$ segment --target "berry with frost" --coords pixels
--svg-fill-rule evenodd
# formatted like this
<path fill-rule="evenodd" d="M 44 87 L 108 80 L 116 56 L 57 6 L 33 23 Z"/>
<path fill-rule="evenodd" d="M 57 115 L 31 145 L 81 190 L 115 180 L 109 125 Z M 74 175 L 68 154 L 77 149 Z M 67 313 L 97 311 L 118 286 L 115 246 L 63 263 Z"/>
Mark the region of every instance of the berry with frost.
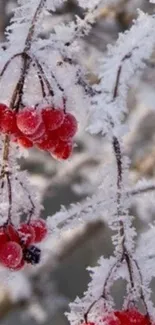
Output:
<path fill-rule="evenodd" d="M 49 151 L 53 157 L 56 157 L 54 158 L 65 160 L 69 158 L 73 150 L 73 145 L 72 141 L 65 141 L 59 140 L 58 144 L 55 149 L 53 149 L 49 150 Z"/>
<path fill-rule="evenodd" d="M 45 126 L 47 131 L 50 131 L 58 129 L 63 123 L 65 116 L 63 110 L 59 109 L 44 108 L 42 111 L 42 115 Z"/>
<path fill-rule="evenodd" d="M 39 218 L 40 219 L 32 220 L 30 223 L 30 224 L 33 229 L 35 234 L 35 238 L 34 241 L 35 243 L 40 242 L 46 237 L 47 233 L 47 228 L 46 223 L 43 219 Z"/>
<path fill-rule="evenodd" d="M 41 113 L 36 110 L 37 109 L 31 108 L 25 108 L 23 109 L 17 113 L 17 126 L 21 132 L 25 135 L 29 136 L 34 135 L 35 131 L 36 133 L 39 127 L 42 122 L 42 118 Z"/>
<path fill-rule="evenodd" d="M 20 236 L 21 240 L 22 243 L 27 246 L 31 244 L 35 241 L 35 232 L 33 228 L 30 224 L 22 223 L 21 223 L 18 229 L 18 232 Z"/>
<path fill-rule="evenodd" d="M 22 259 L 23 255 L 22 249 L 20 245 L 17 243 L 13 241 L 10 241 L 4 244 L 0 247 L 0 262 L 5 266 L 9 268 L 14 268 L 18 266 L 16 265 L 19 265 Z"/>

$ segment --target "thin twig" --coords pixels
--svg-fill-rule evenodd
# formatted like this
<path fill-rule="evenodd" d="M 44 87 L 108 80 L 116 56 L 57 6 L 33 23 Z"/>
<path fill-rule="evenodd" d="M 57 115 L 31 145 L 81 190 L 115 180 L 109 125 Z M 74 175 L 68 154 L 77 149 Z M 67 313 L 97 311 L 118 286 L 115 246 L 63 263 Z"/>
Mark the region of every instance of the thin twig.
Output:
<path fill-rule="evenodd" d="M 35 30 L 35 27 L 38 19 L 42 11 L 42 10 L 44 7 L 46 0 L 41 0 L 36 10 L 32 20 L 31 22 L 31 26 L 30 26 L 28 34 L 25 42 L 25 46 L 24 51 L 25 53 L 29 51 L 31 47 L 32 42 Z"/>
<path fill-rule="evenodd" d="M 53 98 L 54 94 L 54 93 L 49 81 L 47 78 L 42 66 L 41 65 L 35 56 L 33 59 L 38 69 L 40 74 L 44 81 L 48 89 L 49 93 Z"/>
<path fill-rule="evenodd" d="M 35 211 L 35 205 L 29 192 L 25 186 L 24 186 L 23 182 L 22 182 L 16 177 L 15 179 L 17 180 L 22 188 L 26 193 L 31 205 L 31 208 L 28 213 L 29 213 L 29 216 L 27 218 L 27 223 L 30 223 L 32 215 L 34 215 Z"/>
<path fill-rule="evenodd" d="M 8 193 L 8 204 L 9 202 L 8 212 L 7 223 L 11 223 L 12 215 L 11 216 L 12 208 L 12 189 L 10 177 L 9 173 L 7 171 L 6 176 L 7 181 Z"/>
<path fill-rule="evenodd" d="M 142 188 L 132 189 L 134 190 L 130 190 L 126 193 L 130 196 L 133 196 L 141 194 L 144 194 L 148 192 L 155 191 L 155 185 L 149 185 L 147 186 Z"/>
<path fill-rule="evenodd" d="M 118 91 L 120 79 L 122 71 L 122 69 L 124 61 L 129 60 L 127 59 L 131 58 L 132 54 L 132 52 L 127 53 L 123 58 L 122 57 L 121 63 L 118 69 L 118 71 L 116 77 L 115 85 L 113 93 L 113 100 L 115 100 L 118 95 Z M 133 50 L 134 50 L 138 47 L 134 47 Z"/>
<path fill-rule="evenodd" d="M 10 64 L 16 57 L 21 56 L 22 53 L 18 53 L 14 55 L 6 62 L 6 63 L 3 68 L 0 74 L 0 78 L 1 78 Z"/>

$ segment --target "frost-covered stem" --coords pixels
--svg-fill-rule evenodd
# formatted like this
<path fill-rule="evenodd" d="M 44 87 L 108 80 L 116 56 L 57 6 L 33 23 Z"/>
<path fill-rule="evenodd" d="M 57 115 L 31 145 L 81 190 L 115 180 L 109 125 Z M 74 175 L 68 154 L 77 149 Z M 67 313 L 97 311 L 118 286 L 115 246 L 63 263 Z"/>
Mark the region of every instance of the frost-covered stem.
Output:
<path fill-rule="evenodd" d="M 0 79 L 2 77 L 5 72 L 12 61 L 16 58 L 20 56 L 21 56 L 22 53 L 18 53 L 14 55 L 6 62 L 6 63 L 3 68 L 0 74 Z"/>
<path fill-rule="evenodd" d="M 123 66 L 123 62 L 129 59 L 130 57 L 131 59 L 132 53 L 133 52 L 130 52 L 128 53 L 122 58 L 121 63 L 118 68 L 118 72 L 117 72 L 115 85 L 113 93 L 113 100 L 115 100 L 118 95 L 118 91 L 120 78 Z M 135 50 L 137 48 L 135 47 L 131 50 Z"/>
<path fill-rule="evenodd" d="M 33 36 L 35 31 L 35 26 L 44 6 L 46 2 L 46 0 L 41 0 L 37 8 L 33 17 L 29 31 L 26 39 L 25 44 L 24 52 L 28 52 L 30 50 L 32 41 L 33 40 Z"/>
<path fill-rule="evenodd" d="M 121 198 L 122 182 L 123 176 L 122 178 L 123 173 L 122 168 L 122 158 L 121 147 L 118 138 L 115 136 L 113 136 L 113 148 L 115 155 L 117 166 L 117 214 L 118 218 L 120 217 L 121 213 Z M 128 253 L 126 249 L 125 242 L 125 234 L 123 222 L 121 220 L 119 221 L 120 227 L 120 236 L 122 239 L 122 245 L 123 255 L 126 261 L 127 267 L 128 269 L 131 286 L 133 289 L 134 287 L 134 278 L 132 268 L 131 261 L 129 257 Z"/>
<path fill-rule="evenodd" d="M 44 81 L 46 85 L 50 95 L 53 97 L 54 95 L 54 93 L 49 81 L 46 77 L 46 76 L 41 64 L 39 62 L 35 56 L 33 59 L 38 69 L 38 73 L 39 73 L 41 77 Z"/>
<path fill-rule="evenodd" d="M 35 205 L 29 192 L 25 186 L 24 186 L 23 182 L 21 182 L 16 176 L 16 179 L 19 183 L 22 188 L 26 194 L 29 200 L 31 205 L 31 209 L 29 211 L 29 215 L 27 219 L 27 223 L 30 223 L 32 215 L 34 214 L 35 210 Z"/>
<path fill-rule="evenodd" d="M 134 263 L 139 274 L 140 281 L 141 285 L 140 289 L 141 295 L 141 299 L 143 303 L 146 310 L 147 315 L 149 319 L 150 325 L 151 323 L 145 298 L 142 287 L 143 285 L 143 281 L 141 272 L 138 264 L 136 260 L 133 259 L 133 258 L 128 251 L 125 244 L 125 234 L 123 222 L 122 220 L 119 221 L 120 227 L 120 236 L 122 239 L 121 245 L 122 244 L 123 255 L 127 265 L 132 290 L 134 287 L 134 277 L 132 263 Z M 117 166 L 117 213 L 118 219 L 121 215 L 121 197 L 122 185 L 123 177 L 122 162 L 122 158 L 123 156 L 121 150 L 121 146 L 117 137 L 113 135 L 113 150 L 115 155 Z M 132 56 L 132 52 L 129 52 L 128 54 L 124 56 L 118 69 L 113 95 L 113 100 L 117 99 L 118 93 L 119 83 L 121 75 L 123 64 L 124 61 L 128 59 Z M 146 191 L 146 187 L 145 189 L 135 190 L 136 191 L 131 191 L 131 195 L 135 195 Z M 152 191 L 152 186 L 148 188 L 151 189 Z"/>
<path fill-rule="evenodd" d="M 43 98 L 47 97 L 46 96 L 46 93 L 44 85 L 44 82 L 42 77 L 40 73 L 37 71 L 38 78 L 40 83 L 42 94 Z"/>
<path fill-rule="evenodd" d="M 134 190 L 132 190 L 126 193 L 129 194 L 127 195 L 134 196 L 139 194 L 143 194 L 144 192 L 144 194 L 148 192 L 155 191 L 155 185 L 149 185 L 147 186 L 146 186 L 142 188 L 138 188 Z"/>
<path fill-rule="evenodd" d="M 137 261 L 133 258 L 132 257 L 133 262 L 134 262 L 139 274 L 139 276 L 141 283 L 141 289 L 140 287 L 141 295 L 141 299 L 143 302 L 146 312 L 147 315 L 149 319 L 150 324 L 148 325 L 151 325 L 151 323 L 148 310 L 147 304 L 145 300 L 145 295 L 143 291 L 143 280 L 140 268 Z"/>
<path fill-rule="evenodd" d="M 8 171 L 6 174 L 7 183 L 8 191 L 8 204 L 9 202 L 8 212 L 7 223 L 11 223 L 11 218 L 12 202 L 12 188 L 11 184 L 10 175 Z"/>
<path fill-rule="evenodd" d="M 10 103 L 10 107 L 11 107 L 16 111 L 18 111 L 20 105 L 22 100 L 23 92 L 23 88 L 26 76 L 29 69 L 31 60 L 30 59 L 25 53 L 23 53 L 22 58 L 22 62 L 21 75 L 18 82 L 17 83 L 13 94 L 12 99 Z"/>
<path fill-rule="evenodd" d="M 101 296 L 102 298 L 106 299 L 107 297 L 107 289 L 108 283 L 112 274 L 116 268 L 117 268 L 119 264 L 123 262 L 124 258 L 124 257 L 123 253 L 121 256 L 114 264 L 110 269 L 108 274 L 105 280 L 104 286 L 103 288 L 103 292 Z"/>
<path fill-rule="evenodd" d="M 1 170 L 0 179 L 3 179 L 5 175 L 5 170 L 8 164 L 9 151 L 9 147 L 10 139 L 9 135 L 6 135 L 4 140 L 3 153 L 2 162 L 2 166 Z"/>
<path fill-rule="evenodd" d="M 54 94 L 54 93 L 49 81 L 48 80 L 45 73 L 43 68 L 42 66 L 36 57 L 34 57 L 33 60 L 34 60 L 37 67 L 39 71 L 38 73 L 39 73 L 41 77 L 44 81 L 49 91 L 49 93 L 53 98 Z M 66 109 L 66 98 L 65 96 L 63 87 L 60 85 L 53 72 L 51 70 L 51 76 L 52 78 L 55 82 L 58 88 L 63 94 L 63 106 L 65 112 Z"/>
<path fill-rule="evenodd" d="M 119 264 L 123 262 L 124 258 L 124 252 L 115 262 L 110 269 L 104 283 L 103 289 L 102 293 L 100 297 L 94 301 L 92 303 L 87 310 L 84 315 L 84 319 L 86 324 L 88 323 L 88 317 L 90 312 L 97 302 L 101 299 L 107 300 L 108 296 L 108 291 L 107 289 L 110 278 L 115 270 L 118 266 Z"/>

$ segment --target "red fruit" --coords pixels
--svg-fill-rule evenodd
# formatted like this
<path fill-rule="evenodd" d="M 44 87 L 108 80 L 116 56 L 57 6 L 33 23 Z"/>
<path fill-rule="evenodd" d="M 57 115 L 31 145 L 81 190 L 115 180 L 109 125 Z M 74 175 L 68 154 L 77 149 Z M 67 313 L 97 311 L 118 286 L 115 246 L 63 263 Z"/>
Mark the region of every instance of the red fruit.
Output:
<path fill-rule="evenodd" d="M 116 311 L 115 313 L 116 317 L 120 320 L 121 324 L 121 325 L 123 324 L 132 325 L 130 324 L 141 325 L 149 325 L 150 323 L 148 317 L 140 313 L 138 310 L 134 309 L 129 309 L 131 310 L 121 311 Z"/>
<path fill-rule="evenodd" d="M 35 232 L 33 228 L 30 224 L 22 223 L 21 222 L 19 229 L 18 227 L 18 232 L 22 243 L 27 246 L 33 243 L 35 239 Z"/>
<path fill-rule="evenodd" d="M 11 139 L 13 142 L 17 142 L 18 140 L 18 138 L 23 137 L 25 137 L 23 133 L 17 128 L 16 128 L 15 132 L 12 133 Z"/>
<path fill-rule="evenodd" d="M 9 107 L 6 105 L 2 103 L 0 103 L 0 118 L 2 115 L 4 110 L 9 110 Z"/>
<path fill-rule="evenodd" d="M 129 309 L 131 310 L 117 311 L 116 311 L 112 314 L 106 316 L 103 320 L 107 322 L 107 325 L 134 325 L 150 325 L 150 321 L 148 317 L 145 315 L 141 314 L 138 310 L 134 309 Z"/>
<path fill-rule="evenodd" d="M 15 268 L 21 261 L 23 253 L 22 252 L 21 246 L 17 243 L 13 241 L 10 241 L 4 244 L 0 247 L 0 262 L 5 266 L 9 268 Z"/>
<path fill-rule="evenodd" d="M 35 132 L 35 133 L 29 136 L 28 136 L 31 141 L 36 142 L 41 139 L 42 139 L 43 136 L 44 138 L 45 132 L 46 132 L 44 123 L 42 122 L 39 126 L 38 128 Z"/>
<path fill-rule="evenodd" d="M 32 220 L 30 224 L 33 228 L 35 233 L 35 241 L 34 241 L 35 243 L 40 242 L 46 237 L 47 233 L 47 229 L 46 222 L 42 219 L 38 218 L 40 219 Z"/>
<path fill-rule="evenodd" d="M 45 126 L 47 130 L 47 131 L 51 131 L 59 128 L 62 124 L 64 120 L 64 114 L 63 110 L 59 109 L 45 108 L 42 111 L 42 115 Z"/>
<path fill-rule="evenodd" d="M 9 241 L 9 238 L 5 231 L 3 227 L 1 227 L 0 230 L 0 247 L 4 244 Z"/>
<path fill-rule="evenodd" d="M 23 146 L 25 148 L 29 148 L 33 147 L 33 142 L 26 137 L 24 136 L 20 136 L 17 140 L 19 145 Z"/>
<path fill-rule="evenodd" d="M 78 126 L 76 118 L 71 114 L 69 113 L 68 112 L 65 116 L 63 123 L 57 131 L 57 133 L 61 140 L 66 141 L 71 138 L 76 134 Z"/>
<path fill-rule="evenodd" d="M 55 158 L 65 160 L 69 158 L 73 150 L 73 143 L 70 141 L 66 142 L 61 140 L 60 139 L 55 149 L 49 150 L 50 154 Z"/>
<path fill-rule="evenodd" d="M 9 238 L 10 241 L 14 241 L 15 242 L 20 243 L 20 237 L 17 230 L 16 229 L 13 225 L 9 224 L 5 227 L 5 232 Z"/>
<path fill-rule="evenodd" d="M 23 258 L 22 259 L 19 264 L 15 267 L 12 267 L 12 271 L 13 270 L 17 271 L 22 269 L 25 265 L 25 262 Z"/>
<path fill-rule="evenodd" d="M 37 147 L 43 150 L 54 150 L 58 144 L 59 142 L 58 138 L 55 138 L 51 139 L 53 138 L 49 135 L 45 135 L 47 136 L 45 137 L 41 140 L 40 138 L 40 141 L 36 143 Z"/>
<path fill-rule="evenodd" d="M 33 135 L 37 130 L 42 122 L 42 118 L 41 113 L 36 110 L 32 108 L 24 108 L 24 109 L 17 113 L 17 126 L 22 133 L 26 135 Z"/>
<path fill-rule="evenodd" d="M 3 133 L 13 133 L 16 128 L 16 116 L 15 112 L 14 112 L 8 108 L 7 107 L 2 110 L 4 111 L 1 111 L 0 118 L 1 118 L 0 121 L 0 128 Z"/>

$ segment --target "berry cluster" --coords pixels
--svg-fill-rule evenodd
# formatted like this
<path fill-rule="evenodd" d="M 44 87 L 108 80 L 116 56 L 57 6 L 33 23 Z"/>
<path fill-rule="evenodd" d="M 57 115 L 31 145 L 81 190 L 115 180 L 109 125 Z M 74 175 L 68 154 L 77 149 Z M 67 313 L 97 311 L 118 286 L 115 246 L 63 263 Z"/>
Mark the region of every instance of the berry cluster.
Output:
<path fill-rule="evenodd" d="M 134 308 L 131 309 L 119 311 L 116 311 L 112 313 L 106 315 L 102 320 L 106 325 L 155 325 L 155 323 L 153 323 L 151 322 L 149 317 L 146 315 L 141 314 L 139 311 Z M 95 325 L 95 323 L 93 322 L 86 322 L 81 325 Z"/>
<path fill-rule="evenodd" d="M 48 151 L 52 156 L 58 159 L 68 159 L 72 152 L 73 148 L 73 138 L 77 131 L 77 121 L 75 117 L 70 113 L 66 113 L 60 109 L 54 109 L 51 107 L 46 107 L 41 110 L 26 107 L 18 112 L 13 111 L 3 104 L 0 104 L 0 131 L 3 133 L 9 134 L 12 136 L 12 140 L 17 142 L 24 147 L 27 148 L 33 147 L 33 145 L 37 146 L 40 149 Z"/>
<path fill-rule="evenodd" d="M 6 267 L 14 270 L 18 270 L 22 268 L 26 263 L 35 264 L 39 263 L 40 259 L 41 252 L 39 248 L 33 245 L 42 241 L 45 237 L 47 233 L 47 229 L 45 221 L 42 219 L 31 220 L 29 223 L 21 223 L 17 229 L 15 226 L 9 223 L 4 225 L 0 227 L 0 263 Z"/>

